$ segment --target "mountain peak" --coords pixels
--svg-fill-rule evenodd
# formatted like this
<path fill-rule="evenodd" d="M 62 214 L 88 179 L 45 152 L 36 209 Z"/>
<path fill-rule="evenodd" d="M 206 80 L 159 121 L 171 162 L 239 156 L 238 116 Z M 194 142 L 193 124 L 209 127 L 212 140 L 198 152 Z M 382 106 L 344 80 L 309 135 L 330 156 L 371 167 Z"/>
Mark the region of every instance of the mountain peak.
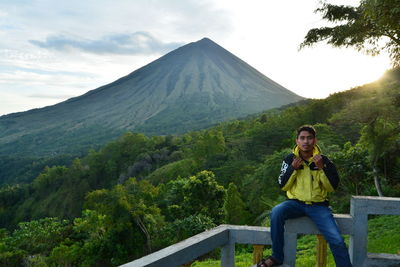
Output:
<path fill-rule="evenodd" d="M 194 42 L 192 42 L 177 49 L 171 52 L 182 50 L 189 50 L 192 48 L 199 48 L 203 49 L 216 48 L 223 48 L 216 43 L 210 39 L 206 37 Z"/>
<path fill-rule="evenodd" d="M 216 43 L 210 39 L 206 37 L 202 38 L 201 40 L 197 41 L 197 43 L 204 42 L 202 43 L 207 42 Z"/>

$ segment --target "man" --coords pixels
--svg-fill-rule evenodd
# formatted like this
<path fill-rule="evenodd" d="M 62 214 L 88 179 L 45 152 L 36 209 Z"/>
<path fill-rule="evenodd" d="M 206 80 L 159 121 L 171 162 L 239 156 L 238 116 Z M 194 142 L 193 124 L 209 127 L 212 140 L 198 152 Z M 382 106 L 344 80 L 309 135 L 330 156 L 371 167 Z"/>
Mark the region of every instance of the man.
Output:
<path fill-rule="evenodd" d="M 283 162 L 278 182 L 282 190 L 286 191 L 288 199 L 282 203 L 274 207 L 271 214 L 271 222 L 272 256 L 262 260 L 258 265 L 260 267 L 268 267 L 281 265 L 284 259 L 284 228 L 285 220 L 304 216 L 308 216 L 316 225 L 327 241 L 334 257 L 337 267 L 344 267 L 352 266 L 346 246 L 331 212 L 327 198 L 328 192 L 332 192 L 338 187 L 339 177 L 335 165 L 325 156 L 321 154 L 321 151 L 317 144 L 316 133 L 315 129 L 311 126 L 306 125 L 299 128 L 297 132 L 296 145 L 293 152 L 286 157 Z"/>

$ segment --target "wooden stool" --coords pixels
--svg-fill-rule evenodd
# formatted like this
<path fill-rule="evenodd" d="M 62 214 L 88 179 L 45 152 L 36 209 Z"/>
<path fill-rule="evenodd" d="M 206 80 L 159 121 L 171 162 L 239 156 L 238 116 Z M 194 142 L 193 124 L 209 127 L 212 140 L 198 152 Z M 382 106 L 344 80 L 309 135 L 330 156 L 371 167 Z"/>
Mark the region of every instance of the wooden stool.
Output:
<path fill-rule="evenodd" d="M 317 236 L 317 244 L 316 248 L 317 252 L 316 259 L 316 267 L 326 267 L 327 261 L 327 243 L 323 236 L 319 234 Z"/>

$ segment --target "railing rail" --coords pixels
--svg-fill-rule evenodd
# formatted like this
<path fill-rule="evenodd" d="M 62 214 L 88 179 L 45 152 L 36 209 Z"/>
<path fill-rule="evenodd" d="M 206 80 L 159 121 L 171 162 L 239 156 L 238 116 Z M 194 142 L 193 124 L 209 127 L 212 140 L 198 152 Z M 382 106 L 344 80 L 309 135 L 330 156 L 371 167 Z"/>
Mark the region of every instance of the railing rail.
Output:
<path fill-rule="evenodd" d="M 204 232 L 178 243 L 124 265 L 124 267 L 159 266 L 179 266 L 195 259 L 200 256 L 209 252 L 216 248 L 221 247 L 221 267 L 234 267 L 235 244 L 244 244 L 271 245 L 270 229 L 266 227 L 221 225 L 214 229 Z M 349 250 L 351 259 L 354 267 L 375 266 L 400 266 L 400 255 L 384 254 L 367 254 L 368 214 L 391 215 L 400 215 L 400 198 L 371 197 L 355 196 L 351 198 L 351 210 L 350 215 L 342 214 L 335 214 L 334 217 L 342 234 L 346 234 L 350 235 L 350 241 Z M 302 217 L 297 219 L 287 220 L 285 227 L 285 258 L 284 262 L 287 266 L 294 267 L 296 258 L 297 238 L 297 234 L 320 234 L 314 223 L 307 217 Z"/>
<path fill-rule="evenodd" d="M 368 236 L 368 215 L 400 215 L 400 198 L 379 197 L 359 196 L 353 196 L 351 200 L 350 214 L 353 218 L 353 232 L 350 236 L 350 240 L 349 249 L 351 261 L 355 267 L 360 266 L 400 266 L 400 256 L 388 254 L 368 254 L 367 250 Z"/>

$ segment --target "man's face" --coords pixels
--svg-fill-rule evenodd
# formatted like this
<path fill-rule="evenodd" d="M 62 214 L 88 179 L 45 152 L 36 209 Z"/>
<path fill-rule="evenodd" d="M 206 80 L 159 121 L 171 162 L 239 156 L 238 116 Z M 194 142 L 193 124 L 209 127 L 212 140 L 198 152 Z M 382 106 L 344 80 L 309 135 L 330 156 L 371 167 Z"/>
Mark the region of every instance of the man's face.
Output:
<path fill-rule="evenodd" d="M 301 131 L 296 140 L 296 143 L 300 150 L 304 152 L 312 152 L 315 144 L 316 143 L 316 139 L 312 134 L 307 131 Z"/>

